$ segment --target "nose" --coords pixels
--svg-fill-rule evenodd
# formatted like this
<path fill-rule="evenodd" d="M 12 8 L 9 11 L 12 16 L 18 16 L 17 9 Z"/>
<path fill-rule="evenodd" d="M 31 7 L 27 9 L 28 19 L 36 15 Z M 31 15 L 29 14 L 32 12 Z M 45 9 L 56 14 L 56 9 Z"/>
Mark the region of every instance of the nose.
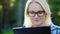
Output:
<path fill-rule="evenodd" d="M 35 18 L 38 18 L 37 14 L 35 14 Z"/>

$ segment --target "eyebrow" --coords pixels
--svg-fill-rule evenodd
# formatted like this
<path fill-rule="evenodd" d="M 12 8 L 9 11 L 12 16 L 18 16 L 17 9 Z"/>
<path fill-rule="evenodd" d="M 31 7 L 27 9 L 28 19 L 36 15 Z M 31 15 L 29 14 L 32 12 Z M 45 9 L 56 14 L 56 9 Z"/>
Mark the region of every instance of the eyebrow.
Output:
<path fill-rule="evenodd" d="M 35 12 L 33 10 L 30 11 Z M 44 9 L 43 12 L 45 12 Z M 40 11 L 42 10 L 37 10 Z M 28 10 L 28 12 L 29 12 L 29 11 Z"/>

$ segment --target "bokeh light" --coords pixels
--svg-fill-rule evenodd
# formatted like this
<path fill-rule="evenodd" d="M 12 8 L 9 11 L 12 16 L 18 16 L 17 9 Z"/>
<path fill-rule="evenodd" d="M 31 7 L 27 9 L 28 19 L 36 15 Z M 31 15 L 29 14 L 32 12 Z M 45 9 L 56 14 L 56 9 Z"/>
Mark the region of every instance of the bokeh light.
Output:
<path fill-rule="evenodd" d="M 2 5 L 0 5 L 0 9 L 2 9 Z"/>
<path fill-rule="evenodd" d="M 60 11 L 59 11 L 57 13 L 60 17 Z"/>
<path fill-rule="evenodd" d="M 10 7 L 13 7 L 14 5 L 14 3 L 10 3 Z"/>
<path fill-rule="evenodd" d="M 17 0 L 10 0 L 14 2 Z"/>

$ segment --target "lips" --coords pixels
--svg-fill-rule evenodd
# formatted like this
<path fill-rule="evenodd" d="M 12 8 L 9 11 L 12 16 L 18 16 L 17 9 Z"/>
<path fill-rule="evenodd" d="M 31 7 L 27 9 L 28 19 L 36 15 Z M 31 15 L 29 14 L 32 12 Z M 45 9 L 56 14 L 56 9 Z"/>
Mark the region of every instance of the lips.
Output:
<path fill-rule="evenodd" d="M 35 20 L 33 21 L 37 21 L 39 20 Z"/>
<path fill-rule="evenodd" d="M 34 21 L 39 21 L 39 19 L 31 19 Z"/>

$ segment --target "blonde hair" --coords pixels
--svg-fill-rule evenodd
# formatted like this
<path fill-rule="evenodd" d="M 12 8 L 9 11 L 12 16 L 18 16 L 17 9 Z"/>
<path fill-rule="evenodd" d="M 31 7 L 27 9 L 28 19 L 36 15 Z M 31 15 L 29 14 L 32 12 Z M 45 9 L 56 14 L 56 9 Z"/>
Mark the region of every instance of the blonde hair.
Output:
<path fill-rule="evenodd" d="M 28 0 L 25 7 L 24 18 L 24 22 L 23 26 L 28 27 L 32 27 L 32 23 L 30 18 L 27 13 L 28 5 L 29 7 L 30 2 L 34 2 L 35 1 L 41 4 L 41 5 L 47 14 L 46 19 L 47 24 L 51 24 L 52 23 L 51 18 L 51 14 L 49 6 L 46 1 L 47 0 Z"/>

